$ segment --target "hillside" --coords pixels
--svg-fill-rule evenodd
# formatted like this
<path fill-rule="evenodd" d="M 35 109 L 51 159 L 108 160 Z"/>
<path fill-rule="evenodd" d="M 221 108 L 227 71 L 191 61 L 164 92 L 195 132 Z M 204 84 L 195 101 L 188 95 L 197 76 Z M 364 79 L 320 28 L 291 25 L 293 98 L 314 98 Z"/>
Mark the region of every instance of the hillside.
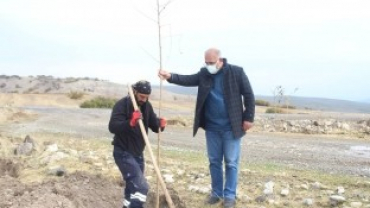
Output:
<path fill-rule="evenodd" d="M 5 75 L 0 75 L 0 93 L 27 94 L 66 94 L 72 92 L 80 92 L 90 96 L 103 96 L 116 98 L 120 98 L 128 94 L 127 86 L 123 84 L 119 84 L 95 78 L 90 78 L 86 77 L 82 78 L 56 78 L 52 76 L 46 76 L 42 75 L 36 76 L 21 77 L 16 75 L 9 76 Z M 182 95 L 164 90 L 162 93 L 162 100 L 190 100 L 194 99 L 194 96 L 186 95 Z M 155 100 L 159 98 L 159 89 L 154 87 L 151 98 Z"/>
<path fill-rule="evenodd" d="M 40 94 L 46 94 L 59 95 L 58 100 L 62 99 L 59 105 L 72 102 L 59 98 L 61 94 L 66 94 L 72 92 L 81 92 L 85 94 L 85 98 L 88 98 L 96 96 L 103 96 L 116 98 L 120 98 L 128 94 L 126 84 L 120 84 L 94 78 L 85 77 L 83 78 L 57 78 L 50 76 L 46 76 L 42 75 L 38 76 L 34 76 L 22 77 L 14 75 L 10 76 L 4 75 L 0 75 L 0 93 L 8 93 L 27 95 L 22 97 L 28 97 L 27 100 L 31 100 L 36 99 L 31 95 Z M 294 106 L 300 109 L 354 113 L 370 113 L 370 102 L 359 102 L 321 98 L 290 96 L 288 100 L 290 105 Z M 181 87 L 170 84 L 166 84 L 162 93 L 162 99 L 166 101 L 181 101 L 194 102 L 197 91 L 197 87 Z M 159 86 L 153 86 L 153 92 L 151 96 L 151 100 L 158 100 L 160 95 Z M 256 95 L 256 99 L 265 100 L 273 103 L 275 99 L 271 96 Z M 19 96 L 14 96 L 20 99 Z"/>

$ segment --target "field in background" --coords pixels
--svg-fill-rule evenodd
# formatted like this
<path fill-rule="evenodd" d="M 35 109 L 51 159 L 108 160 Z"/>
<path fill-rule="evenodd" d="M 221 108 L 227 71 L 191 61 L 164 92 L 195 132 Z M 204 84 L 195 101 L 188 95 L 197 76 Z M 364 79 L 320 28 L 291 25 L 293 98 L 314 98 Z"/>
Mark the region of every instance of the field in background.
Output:
<path fill-rule="evenodd" d="M 60 207 L 68 208 L 81 207 L 121 207 L 123 182 L 112 157 L 111 135 L 106 128 L 110 113 L 110 109 L 82 109 L 78 107 L 84 102 L 102 96 L 117 99 L 127 95 L 126 86 L 89 78 L 71 78 L 61 79 L 45 76 L 30 77 L 0 76 L 0 136 L 0 199 L 0 207 L 35 207 L 39 208 Z M 265 113 L 269 106 L 256 106 L 256 127 L 244 138 L 238 194 L 238 208 L 283 207 L 346 207 L 370 207 L 370 169 L 365 169 L 370 166 L 370 147 L 367 133 L 363 132 L 360 137 L 355 127 L 344 131 L 342 126 L 351 124 L 366 127 L 370 117 L 366 110 L 370 108 L 355 107 L 358 103 L 343 101 L 316 102 L 315 100 L 300 99 L 296 109 L 286 109 L 285 114 Z M 202 203 L 210 191 L 210 180 L 203 131 L 198 132 L 197 138 L 192 138 L 192 122 L 195 105 L 195 96 L 167 90 L 163 92 L 161 115 L 169 119 L 169 127 L 162 133 L 161 160 L 161 171 L 168 187 L 179 205 L 183 202 L 189 207 L 207 207 Z M 308 134 L 284 131 L 277 132 L 279 123 L 285 128 L 303 128 L 299 122 L 315 122 L 324 132 L 312 132 Z M 15 155 L 14 150 L 24 143 L 24 138 L 29 134 L 36 144 L 29 155 Z M 153 191 L 157 180 L 150 159 L 146 153 L 147 164 L 146 175 Z M 157 114 L 159 103 L 159 89 L 154 87 L 151 100 Z M 336 120 L 340 120 L 343 131 L 330 133 L 331 124 Z M 152 145 L 155 151 L 157 134 L 149 134 Z M 153 206 L 153 193 L 148 198 L 148 208 Z M 332 196 L 346 198 L 343 202 L 333 201 Z M 266 187 L 273 185 L 272 193 L 264 194 Z M 353 108 L 353 113 L 345 113 L 347 108 Z M 322 106 L 318 108 L 306 107 L 309 105 Z M 271 102 L 271 97 L 264 97 L 265 100 Z"/>

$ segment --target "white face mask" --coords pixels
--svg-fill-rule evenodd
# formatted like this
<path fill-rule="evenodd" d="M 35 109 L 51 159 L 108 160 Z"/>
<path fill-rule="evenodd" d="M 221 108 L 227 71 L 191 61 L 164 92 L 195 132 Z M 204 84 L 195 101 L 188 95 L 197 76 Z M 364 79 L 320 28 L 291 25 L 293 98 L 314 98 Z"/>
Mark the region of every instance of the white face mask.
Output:
<path fill-rule="evenodd" d="M 206 65 L 206 67 L 209 73 L 212 74 L 216 74 L 219 70 L 217 67 L 217 63 L 216 63 L 212 65 Z"/>

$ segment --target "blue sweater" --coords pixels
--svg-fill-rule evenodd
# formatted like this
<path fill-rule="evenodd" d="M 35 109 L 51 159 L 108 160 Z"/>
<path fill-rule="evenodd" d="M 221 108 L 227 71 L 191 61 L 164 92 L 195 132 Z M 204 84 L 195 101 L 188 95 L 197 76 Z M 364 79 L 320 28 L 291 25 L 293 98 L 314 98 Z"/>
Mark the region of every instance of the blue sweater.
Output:
<path fill-rule="evenodd" d="M 227 110 L 224 100 L 223 83 L 224 77 L 224 70 L 227 70 L 222 68 L 216 75 L 212 75 L 213 83 L 211 90 L 207 97 L 204 108 L 205 108 L 205 116 L 206 120 L 205 125 L 205 129 L 208 131 L 231 131 L 231 126 L 230 121 Z"/>

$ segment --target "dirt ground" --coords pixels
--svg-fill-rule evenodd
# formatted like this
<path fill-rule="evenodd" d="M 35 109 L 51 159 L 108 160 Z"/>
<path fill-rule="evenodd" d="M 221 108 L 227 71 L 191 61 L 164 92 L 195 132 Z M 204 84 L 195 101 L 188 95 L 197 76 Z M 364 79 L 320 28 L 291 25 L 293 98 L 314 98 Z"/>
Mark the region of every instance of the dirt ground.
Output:
<path fill-rule="evenodd" d="M 285 165 L 303 169 L 311 169 L 323 171 L 329 173 L 345 174 L 370 177 L 370 142 L 369 138 L 359 138 L 355 135 L 313 135 L 286 133 L 274 133 L 254 132 L 252 131 L 243 138 L 242 145 L 242 156 L 245 162 L 271 163 Z M 102 109 L 81 109 L 46 107 L 28 107 L 23 109 L 38 115 L 38 118 L 28 122 L 17 123 L 13 123 L 0 128 L 1 131 L 14 134 L 22 135 L 31 134 L 35 132 L 70 134 L 78 136 L 82 138 L 104 138 L 111 141 L 112 137 L 107 128 L 111 110 Z M 195 138 L 192 137 L 192 127 L 169 126 L 161 135 L 162 141 L 162 145 L 176 148 L 179 147 L 192 150 L 205 151 L 205 138 L 204 131 L 200 130 Z M 188 117 L 191 118 L 190 108 L 183 110 L 176 110 L 169 108 L 162 111 L 162 115 L 168 118 L 176 116 Z M 149 132 L 149 137 L 153 143 L 156 143 L 157 135 Z M 354 119 L 357 114 L 342 114 L 344 118 Z M 303 118 L 309 118 L 315 115 L 299 115 Z M 296 119 L 297 114 L 285 115 Z M 329 118 L 333 113 L 328 113 Z M 326 117 L 322 113 L 320 117 Z M 363 114 L 360 119 L 363 119 Z"/>
<path fill-rule="evenodd" d="M 40 183 L 23 183 L 18 179 L 20 170 L 23 168 L 21 163 L 15 163 L 11 160 L 0 158 L 0 190 L 0 207 L 3 208 L 67 208 L 112 207 L 122 207 L 122 188 L 124 184 L 120 178 L 113 179 L 109 179 L 100 174 L 85 172 L 75 172 L 60 178 L 50 178 Z M 169 192 L 174 203 L 177 208 L 185 208 L 185 204 L 183 203 L 175 190 L 169 188 Z M 151 191 L 148 196 L 145 208 L 155 208 L 156 195 Z M 167 207 L 167 203 L 163 194 L 160 198 L 160 207 L 163 208 Z"/>
<path fill-rule="evenodd" d="M 242 148 L 242 164 L 259 163 L 278 165 L 304 170 L 313 170 L 331 174 L 340 174 L 352 176 L 370 177 L 370 141 L 366 139 L 359 139 L 350 135 L 313 135 L 251 132 L 243 139 Z M 100 173 L 78 171 L 59 178 L 52 178 L 39 183 L 22 183 L 19 179 L 19 171 L 30 168 L 20 160 L 0 159 L 0 208 L 11 208 L 25 207 L 34 208 L 62 207 L 66 208 L 83 207 L 122 207 L 122 181 L 119 177 L 111 179 Z M 107 126 L 111 110 L 46 107 L 24 107 L 19 110 L 27 113 L 21 117 L 26 117 L 20 122 L 13 122 L 0 123 L 0 135 L 10 135 L 23 138 L 28 134 L 61 134 L 72 135 L 77 138 L 86 139 L 102 139 L 111 140 L 112 136 L 107 130 Z M 195 151 L 205 154 L 205 143 L 204 132 L 200 131 L 196 137 L 192 138 L 191 127 L 170 126 L 161 134 L 163 147 L 178 150 L 186 150 Z M 166 108 L 162 114 L 167 117 L 176 116 L 191 117 L 191 107 L 178 110 L 174 108 Z M 179 197 L 179 195 L 173 188 L 172 195 L 177 207 L 186 207 Z M 151 192 L 148 199 L 147 208 L 154 207 L 154 196 Z M 156 144 L 157 135 L 149 134 L 151 141 Z M 261 182 L 267 179 L 258 177 L 258 181 L 253 185 L 259 187 Z M 182 193 L 181 198 L 189 201 L 192 197 Z M 167 207 L 162 196 L 161 201 L 161 208 Z M 7 143 L 0 144 L 0 149 L 6 148 Z M 254 194 L 255 190 L 249 189 L 250 194 Z M 37 115 L 29 119 L 28 114 Z M 251 177 L 251 173 L 246 173 L 245 177 Z M 181 190 L 186 190 L 185 182 Z M 255 182 L 248 182 L 249 187 Z"/>

